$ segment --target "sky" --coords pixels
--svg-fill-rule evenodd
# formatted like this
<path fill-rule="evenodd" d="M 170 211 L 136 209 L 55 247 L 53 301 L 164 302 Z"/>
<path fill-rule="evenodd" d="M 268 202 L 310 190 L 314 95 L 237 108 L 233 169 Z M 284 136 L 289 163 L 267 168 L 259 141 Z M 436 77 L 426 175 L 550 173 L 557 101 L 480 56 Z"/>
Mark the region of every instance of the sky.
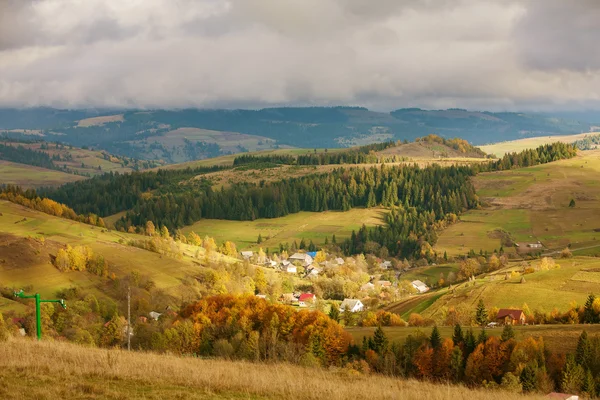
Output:
<path fill-rule="evenodd" d="M 476 110 L 513 111 L 600 110 L 600 4 L 596 0 L 159 0 L 0 0 L 0 107 L 49 106 L 68 108 L 113 107 L 144 108 L 180 108 L 184 107 L 253 108 L 286 105 L 359 105 L 382 111 L 405 107 L 437 109 L 456 107 Z"/>

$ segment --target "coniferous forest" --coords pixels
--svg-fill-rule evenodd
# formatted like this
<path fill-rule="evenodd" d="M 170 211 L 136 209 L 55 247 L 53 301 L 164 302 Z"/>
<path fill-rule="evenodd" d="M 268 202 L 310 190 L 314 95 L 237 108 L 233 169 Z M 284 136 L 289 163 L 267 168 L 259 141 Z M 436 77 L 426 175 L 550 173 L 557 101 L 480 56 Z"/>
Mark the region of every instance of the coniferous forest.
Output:
<path fill-rule="evenodd" d="M 577 153 L 575 147 L 569 144 L 555 143 L 519 153 L 508 154 L 499 160 L 480 165 L 443 167 L 436 165 L 421 167 L 415 165 L 338 168 L 326 173 L 320 173 L 268 183 L 238 183 L 219 190 L 213 189 L 209 180 L 201 179 L 203 174 L 219 170 L 218 167 L 178 170 L 164 170 L 126 174 L 107 174 L 85 181 L 67 184 L 60 188 L 46 193 L 49 198 L 73 208 L 79 214 L 96 214 L 103 217 L 127 210 L 127 214 L 117 221 L 115 228 L 125 230 L 143 226 L 149 221 L 172 231 L 202 219 L 253 220 L 259 218 L 275 218 L 302 211 L 348 210 L 355 207 L 374 207 L 379 205 L 392 208 L 392 212 L 386 217 L 386 225 L 368 229 L 363 227 L 341 246 L 348 255 L 362 252 L 366 243 L 371 241 L 388 248 L 390 254 L 402 257 L 426 257 L 437 238 L 435 231 L 445 223 L 454 221 L 456 215 L 479 204 L 470 178 L 479 172 L 524 167 L 572 157 Z"/>

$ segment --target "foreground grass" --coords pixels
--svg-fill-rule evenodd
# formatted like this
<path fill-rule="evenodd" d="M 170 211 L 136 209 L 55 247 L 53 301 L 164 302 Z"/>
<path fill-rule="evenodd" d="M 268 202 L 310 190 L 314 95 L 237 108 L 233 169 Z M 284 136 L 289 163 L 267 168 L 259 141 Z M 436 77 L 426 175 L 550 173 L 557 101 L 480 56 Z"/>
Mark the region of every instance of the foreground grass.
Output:
<path fill-rule="evenodd" d="M 344 371 L 331 371 L 320 369 L 310 369 L 284 364 L 255 364 L 217 360 L 207 360 L 116 350 L 106 350 L 86 348 L 67 343 L 49 342 L 38 342 L 22 339 L 14 340 L 0 344 L 0 397 L 8 399 L 56 399 L 60 398 L 111 399 L 171 399 L 279 399 L 286 398 L 332 400 L 358 398 L 381 399 L 507 399 L 543 398 L 532 396 L 527 397 L 500 391 L 471 390 L 461 387 L 435 384 L 376 376 L 352 376 Z"/>

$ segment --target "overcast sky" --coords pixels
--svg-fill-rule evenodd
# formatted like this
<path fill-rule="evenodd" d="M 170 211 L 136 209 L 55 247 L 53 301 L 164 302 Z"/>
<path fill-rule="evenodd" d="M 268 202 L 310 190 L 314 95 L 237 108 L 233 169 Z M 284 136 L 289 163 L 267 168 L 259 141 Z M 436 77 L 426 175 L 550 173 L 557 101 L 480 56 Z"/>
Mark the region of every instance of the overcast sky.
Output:
<path fill-rule="evenodd" d="M 591 0 L 217 0 L 0 0 L 0 106 L 117 107 L 177 108 L 182 107 L 260 107 L 272 105 L 361 105 L 384 111 L 402 107 L 444 108 L 453 107 L 484 110 L 557 110 L 600 109 L 600 0 Z"/>

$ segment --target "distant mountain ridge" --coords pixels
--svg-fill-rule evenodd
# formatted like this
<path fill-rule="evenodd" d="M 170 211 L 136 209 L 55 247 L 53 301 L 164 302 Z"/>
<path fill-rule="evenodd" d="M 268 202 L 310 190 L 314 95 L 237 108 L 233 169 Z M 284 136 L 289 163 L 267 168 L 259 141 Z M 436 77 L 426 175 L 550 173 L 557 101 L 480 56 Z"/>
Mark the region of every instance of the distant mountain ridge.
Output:
<path fill-rule="evenodd" d="M 600 125 L 600 112 L 596 124 L 592 113 L 587 113 L 583 122 L 549 114 L 473 111 L 461 109 L 431 110 L 412 108 L 399 109 L 388 113 L 371 111 L 363 107 L 280 107 L 256 110 L 200 109 L 165 110 L 62 110 L 50 108 L 0 109 L 0 135 L 22 138 L 35 132 L 47 140 L 102 149 L 115 154 L 142 159 L 161 159 L 170 163 L 207 158 L 225 154 L 283 147 L 320 148 L 348 147 L 392 140 L 411 140 L 433 133 L 446 138 L 460 137 L 474 144 L 481 144 L 518 139 L 526 137 L 561 135 L 588 132 L 594 126 Z"/>

